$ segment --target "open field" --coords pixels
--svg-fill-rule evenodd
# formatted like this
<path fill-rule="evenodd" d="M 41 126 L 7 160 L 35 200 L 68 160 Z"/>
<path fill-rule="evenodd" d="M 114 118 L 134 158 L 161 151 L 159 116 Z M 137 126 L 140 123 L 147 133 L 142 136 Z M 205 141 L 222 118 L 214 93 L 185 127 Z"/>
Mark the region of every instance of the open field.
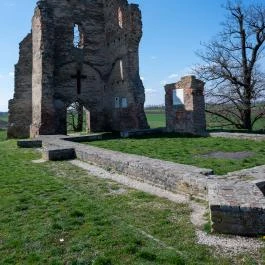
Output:
<path fill-rule="evenodd" d="M 89 175 L 84 171 L 73 166 L 66 162 L 59 162 L 33 163 L 32 160 L 39 159 L 40 155 L 34 151 L 17 148 L 14 141 L 3 141 L 5 132 L 0 131 L 0 164 L 1 168 L 0 185 L 0 264 L 54 264 L 119 265 L 181 264 L 194 265 L 205 265 L 209 264 L 220 265 L 232 264 L 249 265 L 257 264 L 258 260 L 247 254 L 242 254 L 229 258 L 213 253 L 213 249 L 196 244 L 195 230 L 189 219 L 190 211 L 187 205 L 173 203 L 120 185 L 110 181 L 98 179 Z M 258 262 L 265 262 L 265 251 L 261 251 Z"/>
<path fill-rule="evenodd" d="M 7 122 L 8 120 L 8 114 L 6 113 L 0 113 L 0 120 L 3 121 Z"/>
<path fill-rule="evenodd" d="M 153 109 L 151 110 L 145 110 L 147 117 L 148 122 L 151 128 L 155 128 L 164 127 L 166 126 L 165 115 L 165 114 L 163 109 Z M 217 119 L 211 115 L 207 114 L 206 113 L 207 129 L 210 130 L 235 130 L 235 128 L 230 125 L 228 126 L 222 125 L 225 124 L 223 120 Z M 253 129 L 254 131 L 258 131 L 262 130 L 265 131 L 265 118 L 263 118 L 256 122 Z"/>
<path fill-rule="evenodd" d="M 166 126 L 165 115 L 164 110 L 160 109 L 156 110 L 146 110 L 147 119 L 149 124 L 151 128 L 155 128 L 164 127 Z M 233 129 L 233 128 L 225 126 L 220 126 L 220 123 L 217 123 L 212 120 L 208 115 L 207 118 L 207 125 L 208 129 Z M 255 125 L 253 129 L 256 130 L 265 130 L 265 118 L 260 120 L 255 124 Z M 5 114 L 4 115 L 0 115 L 0 121 L 2 121 L 7 122 L 8 120 L 8 116 L 9 115 Z M 84 128 L 86 128 L 86 121 L 84 118 Z M 69 128 L 67 129 L 70 131 L 73 129 Z"/>
<path fill-rule="evenodd" d="M 146 113 L 147 118 L 149 126 L 151 127 L 149 128 L 155 128 L 164 127 L 166 126 L 165 115 L 166 114 L 158 113 Z"/>
<path fill-rule="evenodd" d="M 166 134 L 162 135 L 148 136 L 128 139 L 115 139 L 103 141 L 96 141 L 88 143 L 89 144 L 95 146 L 122 152 L 140 155 L 185 164 L 194 165 L 203 168 L 209 168 L 214 170 L 215 174 L 224 174 L 238 170 L 265 164 L 265 141 L 259 142 L 248 140 L 239 140 L 235 139 L 192 137 L 183 136 L 175 134 Z M 204 157 L 203 155 L 218 151 L 223 152 L 252 152 L 254 156 L 242 159 L 231 159 Z"/>
<path fill-rule="evenodd" d="M 226 122 L 220 118 L 216 118 L 215 116 L 211 115 L 208 113 L 206 113 L 207 129 L 210 130 L 237 130 L 234 126 L 228 125 L 224 125 L 228 122 Z M 254 125 L 253 127 L 253 131 L 258 131 L 265 132 L 265 118 L 258 120 Z"/>
<path fill-rule="evenodd" d="M 8 118 L 8 114 L 6 113 L 0 113 L 0 131 L 2 129 L 6 129 L 7 127 Z"/>

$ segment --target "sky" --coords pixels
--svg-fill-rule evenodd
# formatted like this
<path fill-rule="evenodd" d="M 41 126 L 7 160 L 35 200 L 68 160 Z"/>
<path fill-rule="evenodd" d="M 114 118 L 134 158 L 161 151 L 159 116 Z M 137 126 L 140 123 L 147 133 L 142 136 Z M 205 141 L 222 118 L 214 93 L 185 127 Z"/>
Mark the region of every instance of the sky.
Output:
<path fill-rule="evenodd" d="M 151 105 L 164 104 L 164 85 L 167 83 L 173 83 L 178 81 L 183 76 L 191 73 L 191 69 L 195 64 L 200 63 L 200 59 L 196 56 L 196 51 L 202 49 L 201 43 L 210 41 L 222 28 L 221 24 L 225 18 L 225 9 L 222 7 L 226 4 L 226 0 L 129 0 L 129 3 L 138 3 L 142 11 L 143 21 L 143 37 L 140 46 L 140 75 L 143 81 L 146 91 L 146 105 Z M 13 97 L 14 89 L 14 66 L 17 62 L 19 53 L 19 42 L 30 32 L 31 20 L 37 0 L 1 0 L 0 3 L 0 98 L 0 111 L 8 111 L 8 100 Z M 244 0 L 242 1 L 249 4 L 252 0 Z M 256 0 L 260 2 L 265 0 Z"/>

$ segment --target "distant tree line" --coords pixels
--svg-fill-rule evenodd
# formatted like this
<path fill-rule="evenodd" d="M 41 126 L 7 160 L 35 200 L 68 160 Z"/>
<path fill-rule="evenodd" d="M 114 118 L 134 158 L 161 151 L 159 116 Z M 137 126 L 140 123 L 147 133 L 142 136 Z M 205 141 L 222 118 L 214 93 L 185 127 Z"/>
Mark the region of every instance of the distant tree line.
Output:
<path fill-rule="evenodd" d="M 165 110 L 165 105 L 164 104 L 160 104 L 158 105 L 149 105 L 145 106 L 145 110 Z"/>

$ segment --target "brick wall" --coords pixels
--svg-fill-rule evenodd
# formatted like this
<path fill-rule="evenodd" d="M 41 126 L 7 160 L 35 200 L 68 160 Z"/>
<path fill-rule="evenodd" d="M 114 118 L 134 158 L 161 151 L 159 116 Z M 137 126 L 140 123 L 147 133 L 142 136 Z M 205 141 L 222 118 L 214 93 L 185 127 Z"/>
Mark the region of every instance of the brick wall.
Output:
<path fill-rule="evenodd" d="M 30 96 L 27 103 L 32 110 L 32 115 L 22 111 L 24 116 L 28 116 L 31 124 L 31 136 L 34 137 L 40 134 L 66 134 L 66 109 L 74 102 L 78 101 L 90 112 L 91 122 L 91 131 L 142 129 L 149 128 L 144 111 L 145 94 L 143 85 L 139 75 L 139 45 L 142 35 L 142 26 L 141 13 L 137 5 L 129 4 L 126 0 L 92 1 L 58 0 L 42 0 L 37 3 L 32 22 L 32 41 L 29 40 L 28 48 L 32 47 L 30 52 L 20 52 L 20 68 L 26 67 L 24 61 L 32 59 L 33 65 L 28 65 L 29 71 L 16 72 L 16 79 L 24 78 L 24 75 L 28 76 L 28 80 L 32 80 L 32 84 L 28 85 L 28 90 L 32 95 L 33 102 Z M 78 26 L 80 37 L 80 46 L 74 46 L 74 25 Z M 10 136 L 22 136 L 23 129 L 29 136 L 29 127 L 28 122 L 22 129 L 18 128 L 16 135 L 10 133 Z M 19 109 L 21 105 L 18 101 L 11 101 L 13 109 Z M 79 72 L 82 76 L 78 90 L 76 77 Z M 13 115 L 12 123 L 18 123 L 22 120 L 17 116 Z"/>
<path fill-rule="evenodd" d="M 169 132 L 188 133 L 198 135 L 205 135 L 206 133 L 205 103 L 204 96 L 204 83 L 193 76 L 185 76 L 177 83 L 165 85 L 165 89 L 166 93 L 165 99 L 166 111 L 166 121 L 167 131 Z M 183 98 L 179 98 L 177 104 L 174 100 L 174 92 L 176 95 L 177 91 L 183 89 Z"/>

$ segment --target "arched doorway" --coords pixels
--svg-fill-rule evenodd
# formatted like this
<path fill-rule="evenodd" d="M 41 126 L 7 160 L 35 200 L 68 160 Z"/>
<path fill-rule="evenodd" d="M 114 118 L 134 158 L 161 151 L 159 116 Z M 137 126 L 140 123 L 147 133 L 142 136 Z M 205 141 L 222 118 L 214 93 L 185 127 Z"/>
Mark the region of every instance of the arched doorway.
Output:
<path fill-rule="evenodd" d="M 82 103 L 78 101 L 75 101 L 67 107 L 67 113 L 66 122 L 67 130 L 67 134 L 85 134 L 90 133 L 91 129 L 90 124 L 90 111 L 86 109 Z"/>

